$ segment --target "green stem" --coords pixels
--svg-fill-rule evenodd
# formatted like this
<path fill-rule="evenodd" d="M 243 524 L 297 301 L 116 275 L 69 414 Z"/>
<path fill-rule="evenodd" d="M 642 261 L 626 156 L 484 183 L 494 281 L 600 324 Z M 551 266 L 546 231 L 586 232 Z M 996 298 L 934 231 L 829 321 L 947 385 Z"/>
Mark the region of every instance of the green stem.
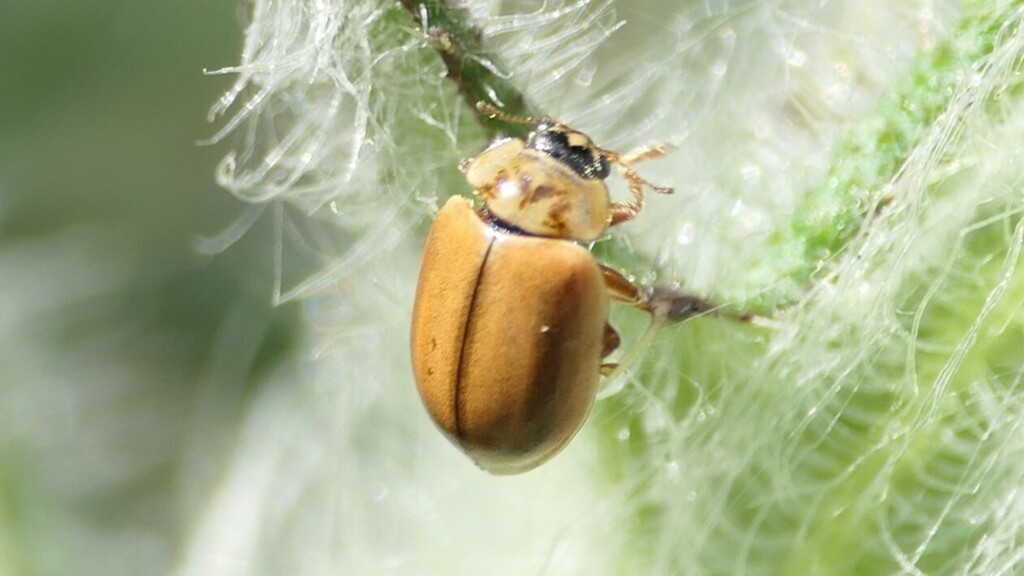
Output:
<path fill-rule="evenodd" d="M 445 64 L 448 77 L 456 86 L 461 96 L 475 113 L 481 125 L 487 129 L 490 137 L 499 135 L 524 137 L 529 130 L 529 126 L 493 118 L 477 108 L 477 102 L 488 102 L 508 115 L 523 117 L 543 117 L 541 113 L 529 103 L 526 97 L 510 80 L 510 73 L 484 43 L 481 31 L 469 23 L 469 16 L 464 9 L 452 6 L 443 0 L 402 0 L 402 5 L 409 11 Z"/>
<path fill-rule="evenodd" d="M 905 79 L 883 98 L 874 114 L 849 131 L 836 146 L 830 169 L 820 185 L 809 191 L 795 210 L 790 224 L 779 228 L 770 245 L 771 254 L 762 260 L 763 268 L 751 275 L 751 291 L 758 294 L 749 305 L 753 310 L 764 312 L 792 302 L 813 283 L 827 274 L 832 260 L 892 199 L 887 186 L 897 179 L 911 152 L 947 107 L 965 73 L 978 70 L 997 45 L 1006 23 L 1024 3 L 1019 0 L 1000 2 L 975 0 L 964 6 L 964 17 L 956 29 L 931 50 L 920 55 Z"/>

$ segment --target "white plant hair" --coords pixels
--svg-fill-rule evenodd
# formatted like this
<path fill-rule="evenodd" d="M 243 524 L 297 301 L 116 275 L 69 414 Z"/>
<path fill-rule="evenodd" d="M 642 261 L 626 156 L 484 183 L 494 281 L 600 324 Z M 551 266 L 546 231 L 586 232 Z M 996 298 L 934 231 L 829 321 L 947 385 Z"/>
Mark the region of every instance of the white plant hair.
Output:
<path fill-rule="evenodd" d="M 176 574 L 682 574 L 1007 574 L 1020 572 L 1024 436 L 1020 249 L 1024 241 L 1020 171 L 1024 122 L 1017 82 L 1024 44 L 1015 3 L 871 0 L 472 2 L 466 15 L 504 65 L 503 71 L 540 109 L 588 133 L 601 146 L 625 150 L 657 140 L 675 145 L 673 154 L 643 166 L 644 177 L 676 188 L 675 196 L 651 198 L 646 212 L 609 240 L 622 248 L 615 264 L 649 282 L 672 283 L 738 306 L 796 280 L 757 272 L 793 254 L 771 253 L 772 238 L 798 234 L 792 214 L 837 164 L 874 166 L 883 174 L 864 226 L 836 253 L 821 254 L 822 271 L 765 328 L 706 318 L 664 329 L 616 394 L 599 403 L 589 425 L 563 455 L 531 475 L 501 480 L 482 474 L 437 433 L 418 403 L 408 357 L 408 323 L 423 239 L 432 213 L 447 195 L 468 193 L 456 164 L 486 146 L 484 131 L 445 73 L 425 31 L 395 2 L 252 0 L 241 63 L 227 70 L 238 80 L 213 111 L 223 127 L 213 139 L 234 143 L 217 176 L 225 188 L 255 208 L 206 249 L 222 249 L 268 206 L 280 229 L 277 302 L 300 299 L 308 305 L 310 379 L 266 387 L 243 423 L 244 432 L 189 534 Z M 909 107 L 931 101 L 930 87 L 908 81 L 915 62 L 954 37 L 954 60 L 972 36 L 994 48 L 978 61 L 963 61 L 937 116 L 906 127 L 912 145 L 889 174 L 880 168 L 893 157 L 842 157 L 843 137 L 885 121 L 885 100 L 898 93 Z M 956 25 L 969 10 L 1009 14 L 993 33 Z M 643 331 L 643 321 L 619 314 L 626 348 Z M 310 273 L 288 270 L 290 253 L 306 253 L 318 266 Z"/>

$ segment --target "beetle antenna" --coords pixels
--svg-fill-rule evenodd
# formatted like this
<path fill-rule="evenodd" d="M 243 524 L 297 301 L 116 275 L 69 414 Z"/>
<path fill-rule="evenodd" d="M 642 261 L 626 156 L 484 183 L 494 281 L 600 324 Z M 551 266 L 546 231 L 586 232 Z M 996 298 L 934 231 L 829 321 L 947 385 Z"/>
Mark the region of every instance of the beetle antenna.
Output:
<path fill-rule="evenodd" d="M 477 110 L 485 114 L 492 119 L 496 119 L 511 123 L 536 125 L 541 122 L 531 117 L 516 116 L 505 113 L 486 101 L 478 101 L 476 105 Z"/>

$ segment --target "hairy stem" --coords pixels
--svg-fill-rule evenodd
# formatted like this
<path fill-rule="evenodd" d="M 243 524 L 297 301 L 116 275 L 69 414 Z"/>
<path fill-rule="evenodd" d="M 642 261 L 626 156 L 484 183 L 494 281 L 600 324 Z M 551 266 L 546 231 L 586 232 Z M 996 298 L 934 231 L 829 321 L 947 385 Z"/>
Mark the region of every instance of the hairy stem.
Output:
<path fill-rule="evenodd" d="M 852 239 L 893 200 L 888 189 L 899 177 L 909 155 L 948 106 L 966 73 L 977 73 L 995 47 L 1012 13 L 1020 10 L 1024 2 L 1014 1 L 1004 3 L 976 0 L 965 5 L 964 16 L 956 30 L 920 56 L 905 80 L 884 98 L 873 116 L 854 126 L 836 146 L 830 169 L 819 186 L 810 190 L 795 210 L 791 224 L 779 227 L 770 244 L 771 255 L 763 259 L 764 268 L 752 274 L 752 289 L 759 294 L 751 304 L 752 309 L 762 312 L 793 302 L 816 280 L 828 274 L 833 256 L 843 251 Z"/>
<path fill-rule="evenodd" d="M 445 64 L 448 78 L 455 84 L 460 94 L 492 137 L 497 135 L 524 136 L 529 126 L 491 117 L 477 108 L 477 102 L 489 102 L 506 114 L 513 116 L 542 116 L 512 81 L 509 73 L 494 54 L 488 49 L 479 30 L 469 22 L 469 15 L 465 9 L 452 6 L 443 0 L 402 0 L 402 4 L 411 14 Z"/>

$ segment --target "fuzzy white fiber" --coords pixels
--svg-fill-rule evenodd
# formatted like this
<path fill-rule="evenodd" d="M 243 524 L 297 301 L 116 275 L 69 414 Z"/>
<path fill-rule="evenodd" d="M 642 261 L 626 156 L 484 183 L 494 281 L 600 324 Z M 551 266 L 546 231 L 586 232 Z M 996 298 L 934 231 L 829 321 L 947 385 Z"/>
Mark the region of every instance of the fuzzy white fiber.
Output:
<path fill-rule="evenodd" d="M 420 253 L 430 217 L 447 196 L 469 192 L 456 166 L 487 143 L 421 30 L 397 3 L 341 0 L 252 0 L 242 61 L 231 70 L 238 82 L 214 111 L 233 150 L 217 175 L 225 187 L 278 225 L 278 302 L 303 300 L 308 318 L 304 380 L 272 381 L 256 397 L 216 484 L 197 500 L 174 575 L 394 575 L 829 574 L 1013 574 L 1021 571 L 1024 452 L 1021 351 L 1021 178 L 1024 108 L 1010 86 L 1024 51 L 1019 22 L 1008 20 L 987 60 L 967 63 L 937 120 L 915 128 L 914 149 L 885 183 L 886 209 L 828 261 L 828 270 L 795 305 L 777 311 L 768 327 L 742 327 L 720 319 L 702 319 L 663 330 L 617 394 L 598 403 L 593 418 L 563 455 L 528 475 L 496 479 L 477 469 L 438 433 L 419 404 L 408 356 L 409 321 Z M 823 184 L 843 135 L 876 119 L 883 97 L 901 91 L 912 101 L 924 89 L 902 86 L 914 62 L 953 34 L 964 8 L 954 0 L 710 0 L 699 2 L 580 0 L 573 2 L 471 2 L 471 17 L 520 88 L 545 112 L 574 125 L 608 148 L 625 150 L 655 141 L 673 144 L 672 154 L 642 166 L 644 178 L 676 189 L 675 195 L 651 197 L 645 213 L 609 239 L 631 257 L 614 263 L 645 281 L 676 283 L 709 298 L 738 305 L 788 279 L 750 277 L 772 255 L 768 239 L 789 225 L 806 191 Z M 624 348 L 640 337 L 640 322 L 625 320 Z M 299 256 L 316 263 L 315 273 L 292 265 Z M 253 218 L 243 219 L 225 238 L 237 236 Z M 185 477 L 184 491 L 208 479 Z"/>

